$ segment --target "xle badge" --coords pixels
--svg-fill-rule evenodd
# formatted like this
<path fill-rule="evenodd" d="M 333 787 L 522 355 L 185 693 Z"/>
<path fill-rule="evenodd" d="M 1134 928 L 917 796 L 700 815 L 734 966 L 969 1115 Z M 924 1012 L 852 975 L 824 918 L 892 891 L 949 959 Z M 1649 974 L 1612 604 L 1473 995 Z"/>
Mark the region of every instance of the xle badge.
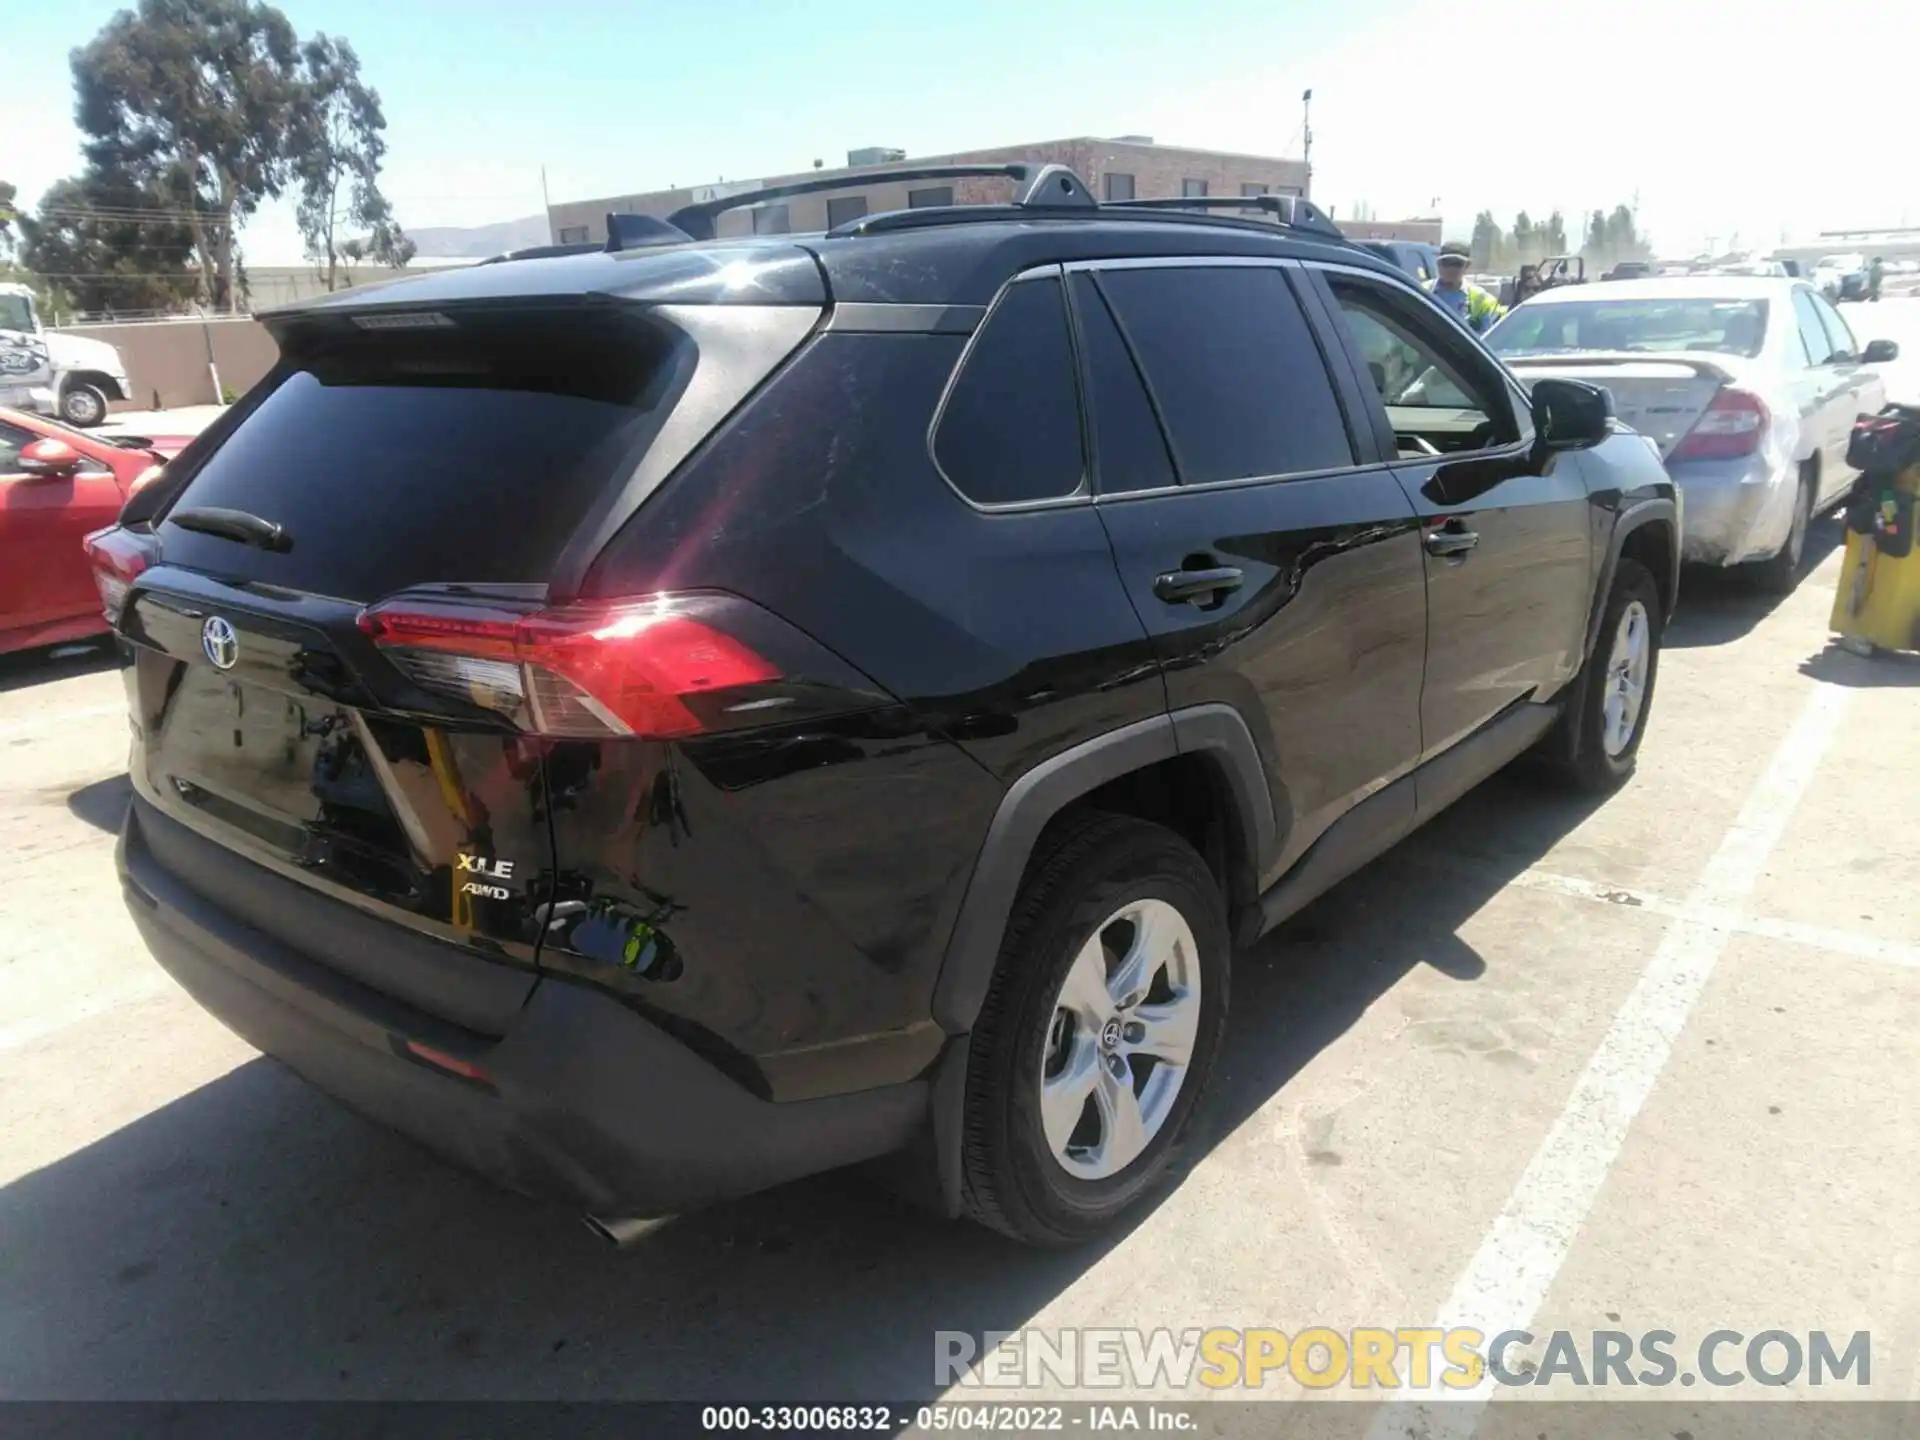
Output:
<path fill-rule="evenodd" d="M 476 874 L 486 880 L 470 880 L 461 885 L 459 894 L 504 900 L 510 898 L 510 892 L 504 885 L 489 883 L 485 881 L 504 881 L 512 878 L 515 862 L 456 852 L 456 872 Z"/>

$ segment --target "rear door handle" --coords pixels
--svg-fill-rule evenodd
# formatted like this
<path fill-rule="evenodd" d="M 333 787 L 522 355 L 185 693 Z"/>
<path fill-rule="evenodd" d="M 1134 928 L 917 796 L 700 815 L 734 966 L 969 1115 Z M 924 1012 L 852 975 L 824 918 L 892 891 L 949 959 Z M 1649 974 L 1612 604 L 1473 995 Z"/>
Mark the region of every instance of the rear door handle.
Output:
<path fill-rule="evenodd" d="M 1454 557 L 1463 556 L 1477 546 L 1480 536 L 1475 532 L 1467 529 L 1458 520 L 1449 520 L 1444 526 L 1427 531 L 1424 542 L 1427 553 L 1437 557 Z"/>
<path fill-rule="evenodd" d="M 1236 567 L 1215 567 L 1167 572 L 1156 577 L 1153 588 L 1157 597 L 1169 603 L 1191 603 L 1210 599 L 1239 588 L 1245 579 L 1242 570 Z"/>

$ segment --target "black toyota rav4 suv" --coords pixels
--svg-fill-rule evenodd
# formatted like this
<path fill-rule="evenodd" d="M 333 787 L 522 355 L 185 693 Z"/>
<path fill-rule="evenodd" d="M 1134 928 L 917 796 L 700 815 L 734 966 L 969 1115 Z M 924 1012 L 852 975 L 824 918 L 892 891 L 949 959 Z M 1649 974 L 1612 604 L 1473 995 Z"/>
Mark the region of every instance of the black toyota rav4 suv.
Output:
<path fill-rule="evenodd" d="M 722 211 L 808 186 L 694 206 L 666 223 L 618 216 L 595 253 L 545 253 L 334 296 L 268 316 L 281 362 L 89 545 L 104 600 L 129 656 L 133 798 L 119 853 L 127 903 L 158 961 L 233 1030 L 356 1108 L 520 1191 L 566 1198 L 617 1239 L 634 1221 L 833 1167 L 879 1160 L 941 1207 L 1039 1244 L 1083 1238 L 1136 1208 L 1169 1173 L 1205 1093 L 1227 1020 L 1232 954 L 1529 748 L 1591 787 L 1617 784 L 1635 764 L 1676 584 L 1676 497 L 1649 443 L 1612 422 L 1603 391 L 1547 380 L 1528 392 L 1400 271 L 1353 245 L 1303 201 L 1235 200 L 1255 216 L 1094 203 L 1069 171 L 1015 166 L 926 168 L 1012 198 L 865 217 L 823 235 L 714 238 Z"/>

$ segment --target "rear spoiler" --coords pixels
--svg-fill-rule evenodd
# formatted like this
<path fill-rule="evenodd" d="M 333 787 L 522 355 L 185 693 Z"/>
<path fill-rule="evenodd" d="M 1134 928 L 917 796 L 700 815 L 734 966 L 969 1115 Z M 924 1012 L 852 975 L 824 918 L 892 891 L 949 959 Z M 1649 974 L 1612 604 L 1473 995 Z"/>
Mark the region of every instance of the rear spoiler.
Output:
<path fill-rule="evenodd" d="M 1603 368 L 1633 365 L 1671 365 L 1691 370 L 1697 375 L 1723 385 L 1733 383 L 1734 375 L 1717 356 L 1693 352 L 1657 353 L 1640 352 L 1575 352 L 1556 354 L 1500 356 L 1501 360 L 1510 370 Z"/>

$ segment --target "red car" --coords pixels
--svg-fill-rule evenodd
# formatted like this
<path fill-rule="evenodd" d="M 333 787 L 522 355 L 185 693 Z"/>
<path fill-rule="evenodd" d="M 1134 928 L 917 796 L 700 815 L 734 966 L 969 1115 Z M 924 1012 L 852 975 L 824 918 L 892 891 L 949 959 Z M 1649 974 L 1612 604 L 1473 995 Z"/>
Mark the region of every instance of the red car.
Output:
<path fill-rule="evenodd" d="M 39 416 L 0 407 L 0 654 L 107 633 L 108 629 L 82 541 L 88 533 L 114 523 L 128 494 L 157 477 L 161 466 L 188 443 L 188 437 L 153 438 L 88 434 Z"/>

